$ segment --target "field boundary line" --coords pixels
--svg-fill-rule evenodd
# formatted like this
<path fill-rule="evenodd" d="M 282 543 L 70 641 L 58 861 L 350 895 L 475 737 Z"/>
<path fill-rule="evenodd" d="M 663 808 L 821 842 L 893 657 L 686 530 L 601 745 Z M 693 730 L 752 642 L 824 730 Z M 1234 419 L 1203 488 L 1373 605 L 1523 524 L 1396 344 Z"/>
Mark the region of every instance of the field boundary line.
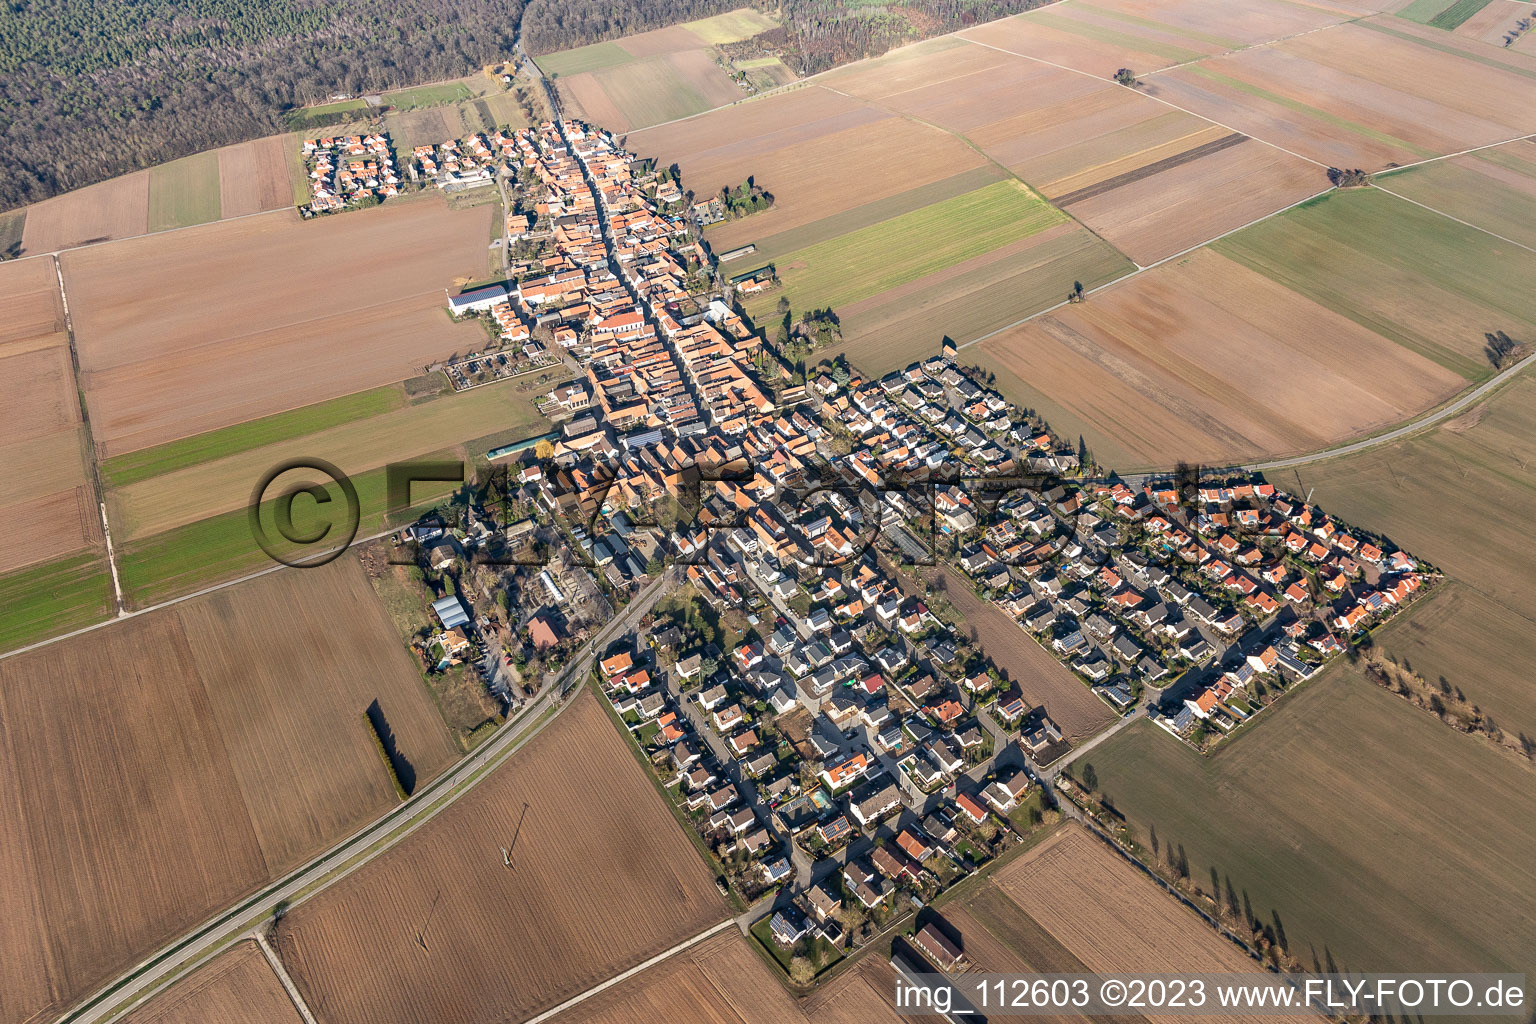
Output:
<path fill-rule="evenodd" d="M 54 1018 L 60 1024 L 115 1019 L 174 983 L 213 953 L 260 926 L 287 892 L 293 895 L 288 910 L 298 906 L 353 873 L 430 822 L 500 767 L 576 701 L 566 693 L 594 663 L 599 650 L 614 634 L 632 627 L 633 609 L 652 606 L 659 594 L 678 581 L 671 574 L 662 574 L 591 638 L 565 668 L 513 717 L 508 718 L 488 740 L 442 772 L 404 803 L 399 803 L 321 853 L 189 930 Z M 121 991 L 125 997 L 108 1007 L 106 1002 Z M 166 963 L 181 955 L 181 962 Z"/>
<path fill-rule="evenodd" d="M 0 660 L 4 660 L 110 626 L 119 621 L 144 615 L 262 577 L 285 568 L 293 568 L 281 563 L 275 563 L 270 566 L 227 581 L 212 584 L 199 590 L 138 609 L 122 611 L 119 616 L 98 622 L 52 637 L 0 653 Z M 354 539 L 342 553 L 349 548 L 381 539 L 397 531 L 398 527 L 366 537 Z"/>
<path fill-rule="evenodd" d="M 884 111 L 892 116 L 929 128 L 956 139 L 1002 173 L 1005 177 L 1021 184 L 1033 195 L 1048 206 L 1054 209 L 1123 258 L 1134 267 L 1139 267 L 1136 261 L 1071 212 L 1048 197 L 1038 188 L 992 156 L 962 132 L 946 128 L 917 116 L 887 107 L 882 103 L 870 100 L 865 100 L 827 85 L 818 83 L 816 87 L 863 103 L 875 109 Z"/>
<path fill-rule="evenodd" d="M 1041 58 L 1017 52 L 1004 47 L 963 36 L 957 36 L 966 42 L 1053 67 L 1061 70 L 1125 89 L 1211 124 L 1217 125 L 1233 133 L 1244 135 L 1264 145 L 1319 167 L 1328 168 L 1326 164 L 1244 131 L 1188 109 L 1163 98 L 1137 90 L 1133 87 L 1120 85 L 1112 80 Z"/>
<path fill-rule="evenodd" d="M 602 992 L 648 969 L 734 925 L 737 921 L 733 916 L 692 937 L 685 940 L 639 964 L 527 1020 L 522 1024 L 540 1024 Z"/>
<path fill-rule="evenodd" d="M 921 45 L 935 39 L 954 38 L 965 39 L 960 33 L 988 25 L 1021 17 L 1027 14 L 1061 5 L 1068 0 L 1051 0 L 1047 3 L 976 25 L 962 27 L 951 32 L 929 37 L 899 46 L 882 53 L 839 65 L 799 78 L 792 82 L 686 116 L 617 134 L 628 136 L 695 119 L 717 111 L 794 91 L 808 84 L 813 84 L 815 79 L 877 61 L 907 48 Z M 871 102 L 858 97 L 851 97 L 863 103 Z"/>
<path fill-rule="evenodd" d="M 1145 266 L 1137 265 L 1137 269 L 1084 292 L 1085 297 L 1113 287 L 1174 260 L 1179 259 L 1224 238 L 1310 202 L 1336 189 L 1332 185 L 1320 191 L 1175 253 L 1171 254 Z M 995 329 L 956 346 L 957 351 L 976 345 L 1070 304 L 1072 300 L 1063 300 L 1053 305 Z"/>
<path fill-rule="evenodd" d="M 303 997 L 273 949 L 271 947 L 262 931 L 258 928 L 255 934 L 255 941 L 271 967 L 295 1008 L 307 1024 L 318 1024 Z"/>
<path fill-rule="evenodd" d="M 1451 159 L 1480 152 L 1484 150 L 1496 148 L 1522 141 L 1536 139 L 1536 133 L 1529 133 L 1487 144 L 1481 145 L 1404 164 L 1399 164 L 1375 173 L 1379 177 L 1394 175 L 1400 172 L 1432 163 Z M 1514 0 L 1514 2 L 1525 3 L 1529 0 Z"/>
<path fill-rule="evenodd" d="M 1374 185 L 1379 191 L 1470 228 L 1536 254 L 1536 248 L 1498 234 L 1490 230 L 1471 223 L 1421 202 L 1400 194 L 1380 185 Z"/>
<path fill-rule="evenodd" d="M 294 206 L 284 206 L 278 208 L 233 216 L 195 224 L 162 229 L 158 231 L 148 231 L 126 236 L 84 242 L 51 250 L 36 252 L 25 252 L 13 262 L 18 262 L 29 259 L 44 257 L 56 257 L 65 253 L 87 248 L 94 248 L 137 239 L 162 235 L 204 227 L 213 224 L 238 221 L 255 217 L 269 216 L 295 210 Z M 255 139 L 244 142 L 258 141 L 271 136 L 259 136 Z M 151 167 L 140 169 L 146 171 L 162 165 L 152 165 Z M 72 193 L 60 193 L 60 196 L 66 196 Z M 114 177 L 103 181 L 118 180 Z M 216 152 L 216 149 L 200 152 Z M 93 186 L 82 186 L 82 190 Z M 127 175 L 120 175 L 116 177 L 123 177 Z M 239 145 L 244 143 L 233 143 Z"/>

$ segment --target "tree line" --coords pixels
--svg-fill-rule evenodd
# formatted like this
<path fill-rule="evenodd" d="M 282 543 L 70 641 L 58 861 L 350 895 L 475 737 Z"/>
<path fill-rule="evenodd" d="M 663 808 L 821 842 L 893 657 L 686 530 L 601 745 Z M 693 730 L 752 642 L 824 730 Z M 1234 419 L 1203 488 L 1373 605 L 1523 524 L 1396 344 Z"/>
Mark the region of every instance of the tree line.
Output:
<path fill-rule="evenodd" d="M 0 182 L 0 211 L 194 153 L 291 129 L 295 111 L 338 95 L 354 96 L 458 77 L 510 55 L 521 32 L 528 53 L 546 53 L 721 13 L 740 6 L 741 0 L 432 0 L 406 5 L 373 5 L 360 0 L 269 0 L 251 5 L 228 0 L 98 0 L 15 0 L 0 7 L 0 143 L 10 159 Z M 845 6 L 846 0 L 785 0 L 776 9 L 784 25 L 724 50 L 777 54 L 801 76 L 887 51 L 891 47 L 1026 10 L 1042 0 L 912 0 L 895 9 Z M 324 124 L 324 115 L 303 123 Z"/>
<path fill-rule="evenodd" d="M 848 62 L 879 55 L 896 46 L 1011 15 L 1039 6 L 1044 0 L 911 0 L 897 7 L 883 8 L 848 3 L 844 0 L 783 0 L 779 8 L 783 27 L 761 34 L 752 41 L 760 49 L 769 49 L 802 77 Z"/>
<path fill-rule="evenodd" d="M 376 5 L 357 0 L 267 0 L 257 5 L 225 0 L 97 0 L 20 0 L 0 7 L 0 139 L 10 160 L 0 183 L 0 209 L 10 208 L 195 152 L 287 130 L 284 112 L 340 94 L 380 91 L 464 75 L 512 50 L 522 13 L 522 0 L 426 0 L 410 5 Z"/>

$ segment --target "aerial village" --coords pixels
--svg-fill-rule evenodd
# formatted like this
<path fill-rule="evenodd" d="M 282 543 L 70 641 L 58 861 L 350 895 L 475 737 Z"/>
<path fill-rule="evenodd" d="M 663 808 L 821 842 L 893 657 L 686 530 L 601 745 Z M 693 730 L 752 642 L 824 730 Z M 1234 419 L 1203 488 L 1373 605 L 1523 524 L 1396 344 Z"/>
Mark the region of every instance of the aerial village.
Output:
<path fill-rule="evenodd" d="M 370 205 L 399 194 L 401 181 L 396 172 L 389 136 L 380 132 L 370 134 L 306 139 L 302 146 L 310 187 L 310 202 L 302 211 L 307 215 L 335 212 L 351 206 Z"/>
<path fill-rule="evenodd" d="M 1387 541 L 1350 528 L 1303 500 L 1250 475 L 1132 478 L 1097 473 L 1090 456 L 1002 397 L 949 351 L 875 381 L 839 361 L 800 376 L 734 308 L 682 191 L 597 128 L 556 120 L 491 140 L 518 183 L 517 225 L 529 246 L 505 282 L 448 298 L 452 315 L 479 318 L 506 342 L 580 370 L 543 398 L 556 433 L 490 454 L 507 466 L 511 527 L 482 512 L 465 532 L 430 525 L 419 535 L 445 564 L 495 542 L 546 555 L 500 571 L 496 585 L 512 589 L 493 651 L 458 595 L 436 601 L 432 658 L 461 643 L 527 673 L 559 666 L 559 657 L 659 579 L 673 589 L 647 609 L 639 629 L 603 649 L 593 682 L 717 867 L 722 889 L 746 905 L 778 892 L 752 931 L 782 965 L 803 957 L 819 970 L 1022 840 L 1046 813 L 1041 783 L 1070 748 L 1037 682 L 998 665 L 923 571 L 948 565 L 1120 716 L 1149 715 L 1178 741 L 1209 750 L 1409 601 L 1436 575 Z"/>

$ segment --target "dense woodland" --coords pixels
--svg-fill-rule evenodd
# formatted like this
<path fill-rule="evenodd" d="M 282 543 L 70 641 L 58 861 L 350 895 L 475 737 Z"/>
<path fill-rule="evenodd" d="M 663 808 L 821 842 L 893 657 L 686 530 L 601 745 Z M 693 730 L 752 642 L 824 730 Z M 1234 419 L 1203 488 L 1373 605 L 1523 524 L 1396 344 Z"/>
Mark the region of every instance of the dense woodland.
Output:
<path fill-rule="evenodd" d="M 703 18 L 753 4 L 748 0 L 532 0 L 527 5 L 524 45 L 529 53 L 539 55 L 664 27 L 681 22 Z"/>
<path fill-rule="evenodd" d="M 801 77 L 847 62 L 877 55 L 904 43 L 954 31 L 1039 6 L 1045 0 L 912 0 L 887 6 L 866 5 L 839 0 L 784 0 L 781 12 L 784 27 L 758 37 Z"/>
<path fill-rule="evenodd" d="M 0 148 L 7 156 L 7 172 L 0 180 L 0 209 L 9 208 L 197 151 L 287 130 L 283 111 L 341 93 L 381 90 L 463 75 L 511 51 L 522 9 L 520 0 L 418 0 L 409 4 L 378 4 L 357 0 L 182 0 L 174 4 L 161 0 L 13 0 L 0 8 Z"/>
<path fill-rule="evenodd" d="M 528 51 L 537 55 L 731 10 L 744 0 L 529 0 L 494 0 L 422 0 L 409 4 L 374 4 L 361 0 L 187 0 L 173 5 L 165 0 L 12 0 L 0 8 L 0 148 L 7 156 L 7 173 L 0 177 L 0 211 L 195 152 L 287 130 L 293 109 L 337 95 L 351 96 L 462 76 L 510 54 L 521 26 Z M 885 51 L 892 46 L 1025 10 L 1041 0 L 911 0 L 898 6 L 859 5 L 848 0 L 786 0 L 774 9 L 785 26 L 738 45 L 748 52 L 775 52 L 801 75 Z"/>

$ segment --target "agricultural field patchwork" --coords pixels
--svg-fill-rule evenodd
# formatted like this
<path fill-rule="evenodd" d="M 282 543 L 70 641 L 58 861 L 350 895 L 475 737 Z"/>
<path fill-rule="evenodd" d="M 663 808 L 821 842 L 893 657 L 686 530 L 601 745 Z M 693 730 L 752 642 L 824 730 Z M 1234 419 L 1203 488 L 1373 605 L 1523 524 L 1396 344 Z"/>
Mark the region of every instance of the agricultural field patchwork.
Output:
<path fill-rule="evenodd" d="M 1378 187 L 1425 205 L 1491 233 L 1536 249 L 1536 142 L 1523 140 L 1377 177 Z"/>
<path fill-rule="evenodd" d="M 304 191 L 303 169 L 292 160 L 297 135 L 276 135 L 211 150 L 58 196 L 15 213 L 21 255 L 35 255 L 269 211 L 283 210 L 295 206 Z"/>
<path fill-rule="evenodd" d="M 65 1005 L 209 914 L 306 859 L 398 800 L 363 714 L 377 700 L 418 780 L 430 779 L 456 752 L 406 652 L 399 646 L 355 559 L 342 559 L 320 570 L 277 574 L 0 662 L 0 701 L 7 727 L 0 735 L 0 828 L 15 840 L 4 843 L 9 927 L 0 933 L 0 960 L 11 966 L 0 989 L 0 1017 L 20 1021 Z"/>
<path fill-rule="evenodd" d="M 1531 58 L 1474 43 L 1458 44 L 1458 38 L 1396 18 L 1356 22 L 1160 73 L 1147 79 L 1147 93 L 1328 166 L 1374 170 L 1508 140 L 1536 128 L 1525 112 L 1536 95 L 1536 64 Z"/>
<path fill-rule="evenodd" d="M 841 352 L 871 373 L 883 373 L 933 355 L 937 339 L 948 337 L 958 342 L 983 336 L 1060 302 L 1076 282 L 1093 289 L 1131 271 L 1131 263 L 1105 242 L 1077 226 L 1066 222 L 840 309 L 844 344 L 827 350 L 829 355 Z"/>
<path fill-rule="evenodd" d="M 1179 111 L 1135 91 L 975 43 L 964 45 L 964 36 L 931 41 L 828 76 L 825 84 L 958 134 L 1142 265 L 1191 247 L 1328 188 L 1321 168 L 1189 113 Z"/>
<path fill-rule="evenodd" d="M 732 80 L 714 47 L 741 40 L 778 25 L 756 9 L 744 8 L 721 15 L 537 57 L 536 62 L 555 82 L 572 115 L 621 133 L 692 116 L 737 101 L 749 94 Z M 791 71 L 775 58 L 736 64 L 757 90 L 794 80 Z"/>
<path fill-rule="evenodd" d="M 28 208 L 22 239 L 22 255 L 36 255 L 104 241 L 144 234 L 148 229 L 148 195 L 150 171 L 140 171 L 45 200 Z"/>
<path fill-rule="evenodd" d="M 283 213 L 221 223 L 64 254 L 62 260 L 79 350 L 82 382 L 100 456 L 106 458 L 410 377 L 434 361 L 481 346 L 485 336 L 478 326 L 452 323 L 443 307 L 444 292 L 483 272 L 490 209 L 448 210 L 435 195 L 392 204 L 361 216 L 325 217 L 309 224 Z"/>
<path fill-rule="evenodd" d="M 963 37 L 1101 78 L 1110 78 L 1118 67 L 1129 67 L 1140 74 L 1233 51 L 1290 35 L 1308 32 L 1344 21 L 1349 15 L 1318 6 L 1290 4 L 1269 0 L 1233 5 L 1211 0 L 1183 0 L 1170 4 L 1152 4 L 1135 0 L 1070 0 L 964 31 Z"/>
<path fill-rule="evenodd" d="M 1524 665 L 1529 624 L 1536 616 L 1536 603 L 1529 583 L 1536 569 L 1528 540 L 1529 510 L 1536 499 L 1536 382 L 1527 371 L 1505 386 L 1490 401 L 1427 431 L 1373 450 L 1301 468 L 1300 479 L 1327 507 L 1356 522 L 1369 522 L 1441 568 L 1468 592 L 1439 598 L 1424 611 L 1430 622 L 1448 620 L 1446 629 L 1417 628 L 1414 617 L 1379 641 L 1386 651 L 1440 648 L 1434 656 L 1409 655 L 1416 669 L 1431 681 L 1443 673 L 1511 732 L 1536 736 L 1536 691 L 1522 667 L 1518 680 L 1509 678 L 1508 671 Z"/>
<path fill-rule="evenodd" d="M 795 310 L 839 308 L 1037 233 L 1065 220 L 1062 214 L 1018 182 L 1005 180 L 786 254 L 775 263 L 783 294 Z M 748 303 L 748 312 L 767 312 L 761 307 L 774 301 L 772 295 Z"/>
<path fill-rule="evenodd" d="M 289 912 L 275 940 L 282 960 L 322 1024 L 393 1018 L 447 1023 L 481 1020 L 487 1004 L 506 1017 L 521 1019 L 562 1001 L 724 919 L 726 910 L 707 871 L 593 696 L 582 691 L 562 714 L 489 778 L 422 828 L 346 878 Z M 507 969 L 508 951 L 516 951 L 517 971 Z"/>
<path fill-rule="evenodd" d="M 1536 946 L 1536 899 L 1522 882 L 1536 830 L 1536 777 L 1480 737 L 1459 734 L 1339 663 L 1269 712 L 1271 719 L 1205 758 L 1170 740 L 1157 727 L 1143 721 L 1103 743 L 1082 760 L 1095 768 L 1100 789 L 1128 821 L 1145 847 L 1155 826 L 1164 855 L 1177 848 L 1187 857 L 1193 882 L 1207 889 L 1212 869 L 1246 899 L 1261 922 L 1279 921 L 1292 952 L 1306 964 L 1335 962 L 1339 969 L 1418 970 L 1430 962 L 1445 970 L 1530 970 L 1528 952 Z"/>
<path fill-rule="evenodd" d="M 222 454 L 209 449 L 207 458 L 112 489 L 109 506 L 114 522 L 114 537 L 127 542 L 233 510 L 243 510 L 255 483 L 267 469 L 293 456 L 321 458 L 354 475 L 425 453 L 452 449 L 491 430 L 514 430 L 520 435 L 537 434 L 545 423 L 531 404 L 530 395 L 514 383 L 500 383 L 411 405 L 387 407 L 379 400 L 322 404 L 311 422 L 296 422 L 295 428 L 317 427 L 301 435 L 280 435 L 270 443 Z M 231 432 L 243 443 L 250 435 L 237 426 L 215 434 Z M 198 436 L 177 445 L 198 443 Z M 348 416 L 355 406 L 361 417 Z"/>
<path fill-rule="evenodd" d="M 726 74 L 708 50 L 685 50 L 632 60 L 616 66 L 559 79 L 557 84 L 563 98 L 574 106 L 573 114 L 617 131 L 643 128 L 695 115 L 742 98 L 745 94 Z"/>
<path fill-rule="evenodd" d="M 6 593 L 18 596 L 7 603 L 4 632 L 32 637 L 82 623 L 98 610 L 93 584 L 81 588 L 80 567 L 103 554 L 101 521 L 90 476 L 85 427 L 75 383 L 56 271 L 51 257 L 0 264 L 0 290 L 7 298 L 7 321 L 0 325 L 0 403 L 10 419 L 0 449 L 0 461 L 7 469 L 0 490 L 0 578 L 9 578 Z M 50 621 L 48 611 L 60 616 Z"/>
<path fill-rule="evenodd" d="M 1118 468 L 1168 464 L 1177 460 L 1231 465 L 1259 455 L 1307 451 L 1394 424 L 1444 400 L 1465 385 L 1461 377 L 1318 302 L 1271 280 L 1206 248 L 994 337 L 979 346 L 983 366 L 1028 383 L 1028 393 L 1002 389 L 1024 405 L 1051 409 L 1050 421 L 1069 433 L 1082 433 L 1102 459 Z M 1057 406 L 1070 410 L 1071 420 L 1057 421 Z"/>
<path fill-rule="evenodd" d="M 1470 380 L 1484 379 L 1495 371 L 1484 352 L 1488 333 L 1504 330 L 1514 337 L 1529 337 L 1536 328 L 1536 298 L 1519 285 L 1536 269 L 1536 254 L 1381 191 L 1370 189 L 1330 194 L 1214 243 L 1215 251 L 1246 266 Z"/>
<path fill-rule="evenodd" d="M 303 1024 L 301 1017 L 263 954 L 253 940 L 245 940 L 122 1018 L 125 1024 L 206 1024 L 212 1020 L 227 1024 Z"/>

